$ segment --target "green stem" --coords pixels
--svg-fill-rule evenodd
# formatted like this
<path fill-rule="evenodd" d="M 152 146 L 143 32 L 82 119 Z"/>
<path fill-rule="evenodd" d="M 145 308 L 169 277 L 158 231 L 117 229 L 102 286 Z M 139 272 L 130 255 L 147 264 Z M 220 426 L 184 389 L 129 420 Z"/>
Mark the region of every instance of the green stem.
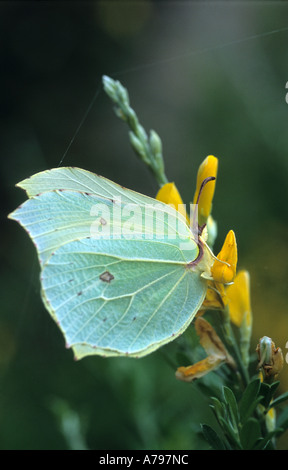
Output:
<path fill-rule="evenodd" d="M 154 130 L 150 130 L 149 137 L 142 125 L 141 125 L 135 112 L 130 106 L 128 91 L 123 87 L 119 81 L 116 81 L 107 76 L 103 76 L 103 84 L 105 92 L 116 105 L 115 111 L 116 115 L 126 123 L 130 129 L 129 136 L 130 142 L 134 150 L 138 156 L 148 167 L 154 176 L 160 187 L 168 182 L 164 169 L 164 162 L 162 152 L 162 143 L 160 138 Z"/>
<path fill-rule="evenodd" d="M 235 359 L 243 382 L 244 387 L 246 387 L 250 380 L 247 368 L 244 364 L 237 344 L 231 325 L 228 305 L 222 311 L 222 315 L 223 321 L 222 326 L 225 339 L 226 343 L 228 347 Z"/>

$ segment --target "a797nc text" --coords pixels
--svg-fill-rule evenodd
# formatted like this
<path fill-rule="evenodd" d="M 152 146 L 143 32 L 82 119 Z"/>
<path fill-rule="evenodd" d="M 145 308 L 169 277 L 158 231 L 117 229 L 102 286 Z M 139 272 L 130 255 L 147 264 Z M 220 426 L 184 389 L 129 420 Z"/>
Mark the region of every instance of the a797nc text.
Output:
<path fill-rule="evenodd" d="M 189 463 L 188 454 L 144 454 L 143 457 L 127 456 L 114 456 L 107 454 L 99 458 L 99 464 L 106 465 L 122 465 L 128 468 L 134 463 L 145 465 L 153 465 L 162 464 L 166 465 L 170 464 L 179 465 L 185 465 Z"/>

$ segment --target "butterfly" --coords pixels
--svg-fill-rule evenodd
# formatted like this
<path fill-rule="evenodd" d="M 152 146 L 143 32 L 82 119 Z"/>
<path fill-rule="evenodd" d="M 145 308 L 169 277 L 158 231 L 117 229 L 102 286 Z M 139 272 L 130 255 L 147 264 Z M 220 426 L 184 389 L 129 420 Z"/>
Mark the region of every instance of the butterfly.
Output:
<path fill-rule="evenodd" d="M 16 185 L 26 191 L 28 199 L 8 217 L 18 222 L 28 233 L 36 248 L 40 265 L 41 295 L 46 308 L 64 335 L 67 347 L 71 347 L 77 360 L 90 355 L 143 357 L 181 335 L 190 324 L 204 300 L 207 288 L 206 266 L 211 256 L 206 244 L 188 226 L 186 218 L 172 207 L 154 199 L 125 188 L 103 177 L 75 167 L 61 167 L 37 173 Z"/>

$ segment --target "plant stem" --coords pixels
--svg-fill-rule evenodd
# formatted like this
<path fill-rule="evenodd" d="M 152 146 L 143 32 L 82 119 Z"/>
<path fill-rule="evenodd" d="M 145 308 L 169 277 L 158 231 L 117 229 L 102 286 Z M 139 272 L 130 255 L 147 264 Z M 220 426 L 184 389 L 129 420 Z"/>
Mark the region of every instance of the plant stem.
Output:
<path fill-rule="evenodd" d="M 231 352 L 233 352 L 234 356 L 240 372 L 243 384 L 246 388 L 250 380 L 247 368 L 244 364 L 239 350 L 231 325 L 228 305 L 222 311 L 222 315 L 223 321 L 222 326 L 226 342 Z"/>
<path fill-rule="evenodd" d="M 148 167 L 154 176 L 160 187 L 168 182 L 164 169 L 164 162 L 162 152 L 162 143 L 158 134 L 154 130 L 150 130 L 149 137 L 142 125 L 141 125 L 135 112 L 130 106 L 128 92 L 119 81 L 116 81 L 107 76 L 103 76 L 103 84 L 105 92 L 116 105 L 115 110 L 116 115 L 125 122 L 127 123 L 130 129 L 129 136 L 130 142 L 134 150 L 138 156 Z"/>

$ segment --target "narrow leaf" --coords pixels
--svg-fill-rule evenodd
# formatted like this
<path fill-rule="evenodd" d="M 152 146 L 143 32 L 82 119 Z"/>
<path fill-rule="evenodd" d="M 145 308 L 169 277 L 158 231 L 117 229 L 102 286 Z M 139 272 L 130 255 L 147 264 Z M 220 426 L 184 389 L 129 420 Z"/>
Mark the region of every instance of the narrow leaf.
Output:
<path fill-rule="evenodd" d="M 231 389 L 227 387 L 223 387 L 223 393 L 225 401 L 228 406 L 230 413 L 232 422 L 234 429 L 238 429 L 239 417 L 238 405 L 234 394 L 232 390 Z"/>
<path fill-rule="evenodd" d="M 240 439 L 244 450 L 252 450 L 257 440 L 261 438 L 261 428 L 259 422 L 254 418 L 249 418 L 245 423 L 242 428 L 240 434 Z"/>
<path fill-rule="evenodd" d="M 219 437 L 215 430 L 208 425 L 204 424 L 201 425 L 204 437 L 210 445 L 211 446 L 213 450 L 225 450 L 225 446 L 224 444 Z"/>
<path fill-rule="evenodd" d="M 272 398 L 275 393 L 280 383 L 280 381 L 275 381 L 277 382 L 273 382 L 270 386 L 271 390 L 271 392 Z"/>
<path fill-rule="evenodd" d="M 258 403 L 257 399 L 261 383 L 259 379 L 257 379 L 253 381 L 249 383 L 249 384 L 245 390 L 241 399 L 239 409 L 240 407 L 240 412 L 241 422 L 244 423 L 247 418 L 253 413 Z"/>
<path fill-rule="evenodd" d="M 284 401 L 288 400 L 288 392 L 285 392 L 285 393 L 281 395 L 271 402 L 270 407 L 269 405 L 269 409 L 272 408 L 273 408 L 278 405 Z"/>
<path fill-rule="evenodd" d="M 288 429 L 288 407 L 286 407 L 279 415 L 277 421 L 277 427 L 280 427 L 284 429 L 284 430 Z"/>
<path fill-rule="evenodd" d="M 280 435 L 284 432 L 282 428 L 275 428 L 272 432 L 268 433 L 264 438 L 260 439 L 254 445 L 254 449 L 252 450 L 261 450 L 266 449 L 270 446 L 272 438 Z"/>
<path fill-rule="evenodd" d="M 224 418 L 224 409 L 222 404 L 217 398 L 213 397 L 212 396 L 211 400 L 213 404 L 212 403 L 211 407 L 218 421 L 221 419 L 219 418 Z"/>
<path fill-rule="evenodd" d="M 266 409 L 268 407 L 271 401 L 272 397 L 272 391 L 270 385 L 265 383 L 261 383 L 260 390 L 259 394 L 263 396 L 261 403 Z"/>
<path fill-rule="evenodd" d="M 233 447 L 232 448 L 236 450 L 242 449 L 242 447 L 239 441 L 238 433 L 236 433 L 234 429 L 231 425 L 231 424 L 226 421 L 225 418 L 220 417 L 219 422 L 228 440 Z"/>

